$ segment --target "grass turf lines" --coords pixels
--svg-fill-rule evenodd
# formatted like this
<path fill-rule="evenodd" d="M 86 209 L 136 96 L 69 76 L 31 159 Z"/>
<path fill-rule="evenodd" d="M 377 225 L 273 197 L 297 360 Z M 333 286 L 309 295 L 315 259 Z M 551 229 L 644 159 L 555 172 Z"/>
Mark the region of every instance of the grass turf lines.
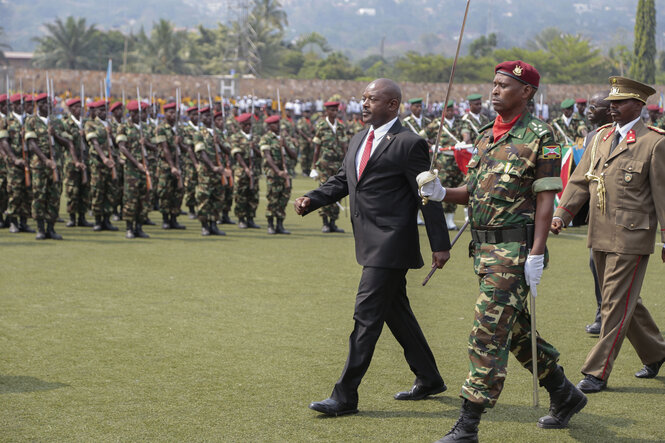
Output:
<path fill-rule="evenodd" d="M 433 350 L 449 391 L 418 403 L 393 401 L 393 394 L 411 386 L 413 379 L 398 345 L 386 327 L 360 389 L 360 414 L 332 420 L 307 409 L 308 403 L 328 397 L 344 363 L 352 324 L 354 298 L 361 270 L 355 261 L 350 222 L 343 212 L 339 224 L 347 234 L 321 234 L 321 220 L 316 213 L 300 219 L 289 206 L 285 225 L 293 235 L 267 236 L 263 202 L 257 218 L 262 230 L 242 230 L 226 225 L 227 237 L 202 238 L 198 222 L 183 218 L 187 231 L 164 231 L 156 227 L 145 227 L 152 239 L 125 240 L 122 221 L 117 232 L 93 233 L 91 229 L 56 227 L 66 240 L 36 242 L 33 234 L 12 235 L 0 230 L 0 244 L 3 257 L 0 284 L 0 441 L 348 441 L 423 442 L 436 440 L 448 431 L 457 418 L 461 402 L 457 395 L 468 370 L 467 343 L 478 284 L 467 255 L 468 231 L 463 234 L 446 268 L 438 271 L 424 289 L 420 284 L 428 269 L 412 270 L 407 274 L 411 304 Z M 549 399 L 545 390 L 540 388 L 540 408 L 531 407 L 531 375 L 511 357 L 505 387 L 497 407 L 482 416 L 480 441 L 550 442 L 555 441 L 663 441 L 665 434 L 665 373 L 653 380 L 638 380 L 631 375 L 642 366 L 627 340 L 604 392 L 590 395 L 587 407 L 572 419 L 567 430 L 543 430 L 536 427 L 536 420 L 547 413 Z M 574 228 L 549 241 L 552 265 L 544 274 L 537 301 L 538 331 L 562 352 L 561 363 L 574 384 L 582 378 L 578 370 L 595 340 L 582 327 L 593 320 L 595 301 L 583 228 Z M 642 293 L 646 305 L 660 326 L 665 328 L 664 267 L 659 256 L 652 256 Z M 297 177 L 292 200 L 313 186 L 313 181 Z M 427 263 L 430 249 L 421 227 L 421 245 Z"/>

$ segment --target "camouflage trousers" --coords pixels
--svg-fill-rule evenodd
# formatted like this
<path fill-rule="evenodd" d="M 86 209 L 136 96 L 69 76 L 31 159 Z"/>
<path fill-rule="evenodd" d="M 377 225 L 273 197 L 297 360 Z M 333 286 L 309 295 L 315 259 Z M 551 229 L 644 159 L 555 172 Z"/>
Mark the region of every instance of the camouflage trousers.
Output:
<path fill-rule="evenodd" d="M 65 191 L 67 199 L 66 204 L 66 209 L 68 214 L 83 214 L 90 208 L 90 179 L 84 184 L 82 171 L 75 166 L 73 162 L 67 162 L 65 166 L 65 176 L 64 181 Z M 88 173 L 90 173 L 90 168 L 88 168 Z"/>
<path fill-rule="evenodd" d="M 32 195 L 32 188 L 27 186 L 25 182 L 25 172 L 22 166 L 18 167 L 13 165 L 8 165 L 7 170 L 8 194 L 8 201 L 7 212 L 9 216 L 16 217 L 30 217 L 31 213 Z"/>
<path fill-rule="evenodd" d="M 186 207 L 196 207 L 198 200 L 197 196 L 198 188 L 197 184 L 198 180 L 198 173 L 195 165 L 190 160 L 183 162 L 182 172 L 183 170 L 184 194 L 184 202 Z"/>
<path fill-rule="evenodd" d="M 90 169 L 89 173 L 91 198 L 91 207 L 94 217 L 103 216 L 112 214 L 112 206 L 115 187 L 116 185 L 112 178 L 112 171 L 98 157 L 94 156 L 90 160 Z"/>
<path fill-rule="evenodd" d="M 476 302 L 474 324 L 469 338 L 468 349 L 470 360 L 470 371 L 461 391 L 461 397 L 488 407 L 494 407 L 503 388 L 507 370 L 508 356 L 511 352 L 525 369 L 532 370 L 530 315 L 527 309 L 528 288 L 523 274 L 501 273 L 480 275 L 480 294 Z M 537 358 L 540 381 L 556 368 L 559 355 L 558 350 L 537 335 Z"/>
<path fill-rule="evenodd" d="M 114 209 L 117 207 L 123 208 L 122 207 L 124 188 L 124 169 L 125 165 L 119 164 L 121 163 L 114 157 L 117 179 L 112 181 L 112 206 Z"/>
<path fill-rule="evenodd" d="M 159 205 L 161 213 L 165 215 L 179 215 L 181 209 L 184 193 L 184 188 L 178 188 L 178 180 L 176 176 L 172 174 L 170 169 L 167 164 L 166 167 L 159 167 L 158 193 Z"/>
<path fill-rule="evenodd" d="M 230 186 L 227 180 L 227 185 L 223 186 L 222 209 L 223 212 L 230 212 L 232 207 L 233 201 L 234 190 L 235 182 L 234 186 Z"/>
<path fill-rule="evenodd" d="M 32 187 L 33 191 L 32 208 L 32 217 L 36 220 L 44 220 L 48 222 L 55 222 L 58 217 L 60 202 L 60 195 L 58 189 L 58 184 L 54 181 L 52 169 L 44 167 L 31 169 L 32 175 Z"/>
<path fill-rule="evenodd" d="M 340 211 L 338 204 L 334 203 L 333 204 L 325 206 L 319 209 L 319 214 L 323 217 L 327 217 L 331 221 L 338 220 Z M 337 173 L 338 168 L 327 167 L 327 168 L 319 170 L 319 174 L 320 186 L 324 184 L 329 178 Z"/>
<path fill-rule="evenodd" d="M 153 157 L 148 157 L 148 169 L 150 170 L 152 185 L 152 189 L 149 194 L 149 204 L 150 208 L 154 208 L 158 203 L 158 196 L 157 189 L 158 191 L 159 174 L 159 170 L 157 160 Z"/>
<path fill-rule="evenodd" d="M 206 167 L 200 164 L 198 174 L 198 182 L 196 186 L 196 209 L 199 220 L 216 221 L 220 219 L 223 205 L 223 187 L 221 183 L 221 175 L 210 172 L 201 170 Z"/>
<path fill-rule="evenodd" d="M 147 181 L 145 173 L 140 171 L 132 165 L 126 164 L 124 170 L 123 193 L 123 199 L 122 214 L 124 219 L 128 221 L 135 221 L 142 224 L 147 219 L 150 208 L 149 203 L 149 194 L 147 188 Z"/>
<path fill-rule="evenodd" d="M 0 158 L 0 218 L 7 209 L 9 200 L 8 177 L 7 168 L 4 160 Z"/>
<path fill-rule="evenodd" d="M 439 177 L 442 185 L 447 188 L 452 187 L 457 187 L 461 185 L 464 179 L 463 175 L 457 164 L 453 155 L 448 155 L 440 153 L 437 158 L 435 166 L 439 171 Z M 444 203 L 443 204 L 444 213 L 454 213 L 456 209 L 456 204 L 452 203 Z"/>
<path fill-rule="evenodd" d="M 234 209 L 236 217 L 244 219 L 255 217 L 259 201 L 259 195 L 258 186 L 259 188 L 258 178 L 255 179 L 253 184 L 255 188 L 250 188 L 250 181 L 249 177 L 241 167 L 236 167 L 234 170 L 234 180 L 233 195 L 235 204 Z"/>
<path fill-rule="evenodd" d="M 275 175 L 271 174 L 267 176 L 267 198 L 266 217 L 274 217 L 280 219 L 284 219 L 286 215 L 285 210 L 291 194 L 291 186 L 287 187 L 285 179 Z"/>
<path fill-rule="evenodd" d="M 303 141 L 302 143 L 301 141 L 300 160 L 301 168 L 303 173 L 307 173 L 310 171 L 312 163 L 314 150 L 313 145 L 307 142 Z"/>

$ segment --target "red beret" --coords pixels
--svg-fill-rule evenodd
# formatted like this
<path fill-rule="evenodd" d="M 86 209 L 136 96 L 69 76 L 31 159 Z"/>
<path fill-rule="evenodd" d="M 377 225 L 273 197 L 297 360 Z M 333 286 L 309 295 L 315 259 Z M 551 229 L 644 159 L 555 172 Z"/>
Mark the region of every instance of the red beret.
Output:
<path fill-rule="evenodd" d="M 329 102 L 325 102 L 324 105 L 326 107 L 337 107 L 341 104 L 337 101 L 327 101 Z"/>
<path fill-rule="evenodd" d="M 20 93 L 15 93 L 17 94 L 13 94 L 10 98 L 10 102 L 13 103 L 20 102 L 23 95 Z"/>
<path fill-rule="evenodd" d="M 192 106 L 186 109 L 186 113 L 194 112 L 198 111 L 198 107 L 196 106 Z"/>
<path fill-rule="evenodd" d="M 277 114 L 275 114 L 265 119 L 264 122 L 267 124 L 278 122 L 279 122 L 280 118 L 281 117 Z"/>
<path fill-rule="evenodd" d="M 225 116 L 224 112 L 220 110 L 221 111 L 216 111 L 214 114 L 214 118 L 216 119 L 218 117 L 223 116 L 221 117 Z"/>
<path fill-rule="evenodd" d="M 647 108 L 648 111 L 660 111 L 660 109 L 659 105 L 655 104 L 650 104 L 652 105 L 648 105 Z"/>
<path fill-rule="evenodd" d="M 71 98 L 67 100 L 66 101 L 65 103 L 67 107 L 70 107 L 76 104 L 81 102 L 80 98 L 76 97 L 78 98 Z"/>
<path fill-rule="evenodd" d="M 7 100 L 7 94 L 3 93 L 4 94 L 0 95 L 0 102 L 6 102 Z"/>
<path fill-rule="evenodd" d="M 88 107 L 92 109 L 97 108 L 99 108 L 105 106 L 106 104 L 105 100 L 97 100 L 99 101 L 95 101 L 89 104 Z"/>
<path fill-rule="evenodd" d="M 252 114 L 250 113 L 242 113 L 244 114 L 240 114 L 236 119 L 239 123 L 242 123 L 249 120 L 251 118 Z"/>
<path fill-rule="evenodd" d="M 587 102 L 587 100 L 583 98 L 579 98 L 575 100 L 575 103 L 580 104 L 586 104 Z"/>
<path fill-rule="evenodd" d="M 122 102 L 118 101 L 114 103 L 109 107 L 109 111 L 113 111 L 117 108 L 122 106 Z"/>
<path fill-rule="evenodd" d="M 495 66 L 495 73 L 499 73 L 513 78 L 523 83 L 531 86 L 535 88 L 539 86 L 540 75 L 536 69 L 531 65 L 518 59 L 517 61 L 506 61 Z"/>
<path fill-rule="evenodd" d="M 47 99 L 48 98 L 48 94 L 46 93 L 41 93 L 37 95 L 33 98 L 33 101 L 37 102 L 43 100 Z"/>
<path fill-rule="evenodd" d="M 177 105 L 175 102 L 171 102 L 164 105 L 163 108 L 165 111 L 169 109 L 175 109 Z"/>
<path fill-rule="evenodd" d="M 199 112 L 202 113 L 210 112 L 210 107 L 208 106 L 204 106 L 206 107 L 201 108 Z"/>
<path fill-rule="evenodd" d="M 139 105 L 137 100 L 132 100 L 127 103 L 126 107 L 128 111 L 136 111 L 139 109 Z M 149 104 L 145 102 L 141 102 L 141 109 L 145 109 L 149 107 Z"/>
<path fill-rule="evenodd" d="M 23 97 L 23 101 L 26 102 L 32 102 L 33 100 L 33 96 L 29 94 L 24 94 Z"/>

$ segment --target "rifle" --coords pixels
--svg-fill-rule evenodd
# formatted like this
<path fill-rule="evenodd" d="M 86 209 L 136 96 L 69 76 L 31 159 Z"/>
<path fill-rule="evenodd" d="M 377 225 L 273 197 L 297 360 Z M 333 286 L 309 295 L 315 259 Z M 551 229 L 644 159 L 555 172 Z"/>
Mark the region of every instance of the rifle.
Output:
<path fill-rule="evenodd" d="M 85 108 L 85 96 L 84 85 L 81 81 L 81 90 L 80 94 L 81 104 L 80 125 L 79 130 L 81 130 L 83 125 L 83 119 Z M 80 161 L 85 164 L 86 152 L 85 137 L 79 134 L 79 138 L 80 142 L 79 146 L 80 152 Z M 85 167 L 82 171 L 82 183 L 86 184 L 88 181 L 87 169 Z"/>
<path fill-rule="evenodd" d="M 282 167 L 284 171 L 288 173 L 288 169 L 286 163 L 285 137 L 282 137 L 280 141 L 281 154 L 282 160 Z M 280 98 L 279 89 L 278 87 L 277 92 L 278 111 L 281 119 L 282 112 Z M 285 180 L 286 187 L 291 187 L 291 182 L 290 177 L 287 176 Z"/>
<path fill-rule="evenodd" d="M 52 79 L 50 79 L 47 71 L 46 76 L 47 100 L 47 127 L 50 132 L 52 127 L 51 125 L 52 103 L 52 82 L 51 84 Z M 55 183 L 59 182 L 59 175 L 56 160 L 54 148 L 54 144 L 53 137 L 49 134 L 47 138 L 49 147 L 50 158 L 53 163 L 54 161 L 55 167 L 53 170 L 53 179 Z M 33 101 L 34 103 L 34 96 Z"/>
<path fill-rule="evenodd" d="M 22 156 L 24 163 L 24 173 L 25 183 L 27 187 L 31 187 L 31 179 L 29 167 L 29 160 L 28 147 L 25 141 L 25 137 L 24 130 L 25 119 L 24 98 L 22 88 L 22 79 L 19 79 L 19 88 L 21 108 L 21 118 L 20 122 L 21 126 L 21 132 Z"/>
<path fill-rule="evenodd" d="M 106 91 L 106 87 L 103 87 L 103 96 L 105 103 L 104 105 L 105 109 L 105 118 L 104 120 L 107 124 L 106 128 L 110 129 L 110 123 L 107 121 L 108 117 L 108 97 Z M 109 160 L 110 158 L 113 162 L 113 154 L 111 144 L 111 137 L 110 130 L 108 130 L 107 132 L 106 143 Z M 111 169 L 112 180 L 117 180 L 117 172 L 115 164 Z M 104 86 L 105 86 L 106 80 L 104 80 Z M 100 87 L 102 84 L 100 81 Z"/>
<path fill-rule="evenodd" d="M 176 156 L 174 164 L 178 172 L 178 183 L 177 185 L 178 189 L 182 189 L 184 186 L 182 175 L 182 171 L 180 167 L 180 161 L 181 153 L 180 148 L 177 142 L 175 145 L 176 153 L 175 151 Z M 176 134 L 177 136 L 179 128 L 180 112 L 180 90 L 178 87 L 176 90 L 176 119 L 175 124 Z"/>
<path fill-rule="evenodd" d="M 221 150 L 217 142 L 217 141 L 215 136 L 213 142 L 215 153 L 216 163 L 218 167 L 222 168 L 221 177 L 221 185 L 226 187 L 227 183 L 225 175 L 225 171 L 222 165 L 220 152 Z M 208 84 L 207 86 L 210 112 L 212 112 L 212 101 L 211 96 L 210 85 Z M 200 109 L 200 94 L 199 96 L 199 111 Z"/>
<path fill-rule="evenodd" d="M 222 118 L 225 124 L 226 120 L 224 105 L 224 99 L 221 87 L 221 81 L 220 84 L 220 90 L 221 106 Z M 230 173 L 228 178 L 229 186 L 233 187 L 234 182 L 233 178 L 233 174 L 232 169 L 231 171 L 229 166 Z M 230 166 L 230 162 L 228 154 L 226 157 L 227 159 L 227 165 Z M 253 181 L 253 177 L 250 181 L 250 186 L 252 189 Z"/>
<path fill-rule="evenodd" d="M 143 140 L 142 117 L 142 104 L 141 102 L 139 86 L 137 84 L 137 89 L 136 94 L 138 103 L 139 123 L 139 131 L 141 142 L 140 141 L 141 149 L 142 159 L 142 164 L 145 170 L 146 178 L 146 183 L 147 189 L 149 192 L 152 188 L 152 182 L 150 173 L 147 162 L 147 152 Z"/>

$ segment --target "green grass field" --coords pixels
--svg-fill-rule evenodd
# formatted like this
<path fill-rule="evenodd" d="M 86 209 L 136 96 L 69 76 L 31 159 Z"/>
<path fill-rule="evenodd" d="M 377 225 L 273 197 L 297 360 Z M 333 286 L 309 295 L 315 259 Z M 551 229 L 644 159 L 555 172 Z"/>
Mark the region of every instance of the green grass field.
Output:
<path fill-rule="evenodd" d="M 352 320 L 355 293 L 361 269 L 355 260 L 350 223 L 344 215 L 339 225 L 348 231 L 342 235 L 321 234 L 319 216 L 297 217 L 290 207 L 285 226 L 294 233 L 289 236 L 269 236 L 262 231 L 226 227 L 227 237 L 201 238 L 198 222 L 186 220 L 187 231 L 167 231 L 147 226 L 151 240 L 125 240 L 123 231 L 94 233 L 91 229 L 56 227 L 66 240 L 37 242 L 31 234 L 12 235 L 0 230 L 2 261 L 0 290 L 0 441 L 337 441 L 429 442 L 444 436 L 459 415 L 459 390 L 468 370 L 466 346 L 478 284 L 465 248 L 470 236 L 464 232 L 449 264 L 437 273 L 424 289 L 420 284 L 428 269 L 412 270 L 408 275 L 410 300 L 449 388 L 444 394 L 419 402 L 397 402 L 392 395 L 411 386 L 413 379 L 399 346 L 386 327 L 360 390 L 359 415 L 333 419 L 323 418 L 306 407 L 310 402 L 327 398 L 343 367 Z M 541 407 L 534 409 L 531 404 L 531 375 L 511 357 L 507 382 L 497 407 L 485 414 L 480 427 L 480 441 L 553 442 L 665 441 L 665 373 L 653 380 L 638 380 L 631 375 L 642 365 L 627 340 L 610 379 L 608 390 L 590 397 L 588 406 L 572 420 L 568 430 L 540 430 L 535 421 L 547 411 L 549 400 L 545 389 L 539 390 Z M 581 378 L 579 368 L 595 339 L 583 332 L 596 310 L 583 228 L 574 228 L 549 241 L 551 267 L 544 275 L 537 300 L 539 332 L 562 352 L 561 363 L 575 384 Z M 665 266 L 653 255 L 642 292 L 645 303 L 660 326 L 665 328 Z M 297 178 L 293 197 L 300 195 L 312 186 L 312 180 Z M 426 262 L 430 254 L 423 228 L 421 242 Z M 265 228 L 262 205 L 258 222 Z"/>

